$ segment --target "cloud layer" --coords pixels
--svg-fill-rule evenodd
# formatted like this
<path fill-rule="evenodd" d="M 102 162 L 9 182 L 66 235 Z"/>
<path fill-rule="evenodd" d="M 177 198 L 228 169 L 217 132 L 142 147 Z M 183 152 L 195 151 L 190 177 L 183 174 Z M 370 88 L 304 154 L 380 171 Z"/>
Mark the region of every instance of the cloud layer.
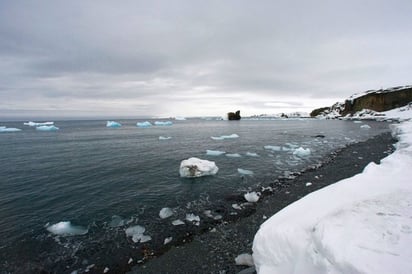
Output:
<path fill-rule="evenodd" d="M 0 1 L 0 103 L 0 116 L 22 115 L 87 116 L 111 115 L 124 116 L 219 115 L 240 108 L 244 114 L 274 113 L 285 111 L 309 111 L 313 108 L 330 104 L 363 90 L 409 84 L 412 71 L 411 1 L 350 0 L 346 1 L 294 1 L 79 1 Z"/>

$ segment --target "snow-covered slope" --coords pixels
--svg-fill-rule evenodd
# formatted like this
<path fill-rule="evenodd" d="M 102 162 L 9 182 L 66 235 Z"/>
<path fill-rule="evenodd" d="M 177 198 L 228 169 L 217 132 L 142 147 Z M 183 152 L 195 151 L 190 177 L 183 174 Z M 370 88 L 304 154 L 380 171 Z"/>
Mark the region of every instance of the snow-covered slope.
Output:
<path fill-rule="evenodd" d="M 393 131 L 399 140 L 396 151 L 381 161 L 380 165 L 370 163 L 361 174 L 338 182 L 308 195 L 280 211 L 265 222 L 256 234 L 253 245 L 253 256 L 257 271 L 262 274 L 289 273 L 412 273 L 412 135 L 412 120 L 393 126 Z"/>

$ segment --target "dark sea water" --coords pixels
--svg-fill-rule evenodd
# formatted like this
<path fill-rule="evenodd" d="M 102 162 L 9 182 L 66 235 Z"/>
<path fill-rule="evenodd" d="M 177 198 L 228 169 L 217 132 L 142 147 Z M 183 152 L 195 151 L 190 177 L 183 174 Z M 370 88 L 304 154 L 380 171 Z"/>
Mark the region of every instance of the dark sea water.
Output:
<path fill-rule="evenodd" d="M 135 127 L 137 120 L 120 120 L 121 128 L 106 128 L 106 121 L 58 121 L 54 124 L 61 129 L 55 132 L 40 132 L 19 122 L 0 123 L 1 126 L 22 128 L 22 132 L 0 133 L 0 273 L 34 273 L 43 271 L 57 273 L 82 273 L 86 271 L 102 273 L 106 267 L 113 273 L 122 271 L 158 250 L 165 249 L 163 242 L 166 237 L 174 237 L 170 245 L 181 243 L 188 235 L 204 230 L 237 214 L 230 197 L 241 197 L 245 193 L 268 185 L 280 176 L 286 176 L 312 165 L 321 163 L 330 153 L 351 143 L 364 140 L 389 130 L 386 123 L 369 121 L 362 123 L 370 125 L 371 129 L 362 129 L 360 124 L 349 121 L 323 120 L 219 121 L 210 121 L 199 119 L 191 119 L 184 121 L 174 121 L 172 126 Z M 194 157 L 215 161 L 220 170 L 217 175 L 193 179 L 181 178 L 178 173 L 181 160 Z M 56 235 L 48 231 L 47 227 L 69 220 L 73 226 L 79 226 L 88 233 L 74 236 Z M 125 233 L 125 229 L 137 225 L 143 226 L 152 240 L 146 243 L 134 243 Z M 174 227 L 171 222 L 177 219 L 184 221 L 188 212 L 199 216 L 201 225 L 197 226 L 189 223 Z M 241 157 L 213 156 L 206 155 L 206 150 L 217 150 L 229 153 L 239 153 Z M 174 216 L 163 220 L 159 218 L 159 210 L 168 206 L 174 210 Z M 292 153 L 299 147 L 310 149 L 311 154 L 302 158 Z M 211 136 L 231 135 L 238 134 L 240 138 L 220 140 L 213 140 Z M 205 216 L 204 210 L 209 210 L 213 216 L 222 216 L 221 221 Z M 253 175 L 238 174 L 238 168 L 253 171 Z M 281 151 L 265 149 L 267 145 L 284 147 Z M 247 156 L 246 152 L 257 153 L 258 157 Z M 168 140 L 159 140 L 159 136 L 172 137 Z"/>

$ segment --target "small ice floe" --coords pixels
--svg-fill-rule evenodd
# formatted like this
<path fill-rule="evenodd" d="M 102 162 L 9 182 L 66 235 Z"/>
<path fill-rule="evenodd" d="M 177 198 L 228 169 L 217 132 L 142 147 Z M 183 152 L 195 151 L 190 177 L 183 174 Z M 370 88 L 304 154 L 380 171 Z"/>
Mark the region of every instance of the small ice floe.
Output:
<path fill-rule="evenodd" d="M 159 217 L 162 219 L 164 219 L 168 218 L 173 215 L 173 212 L 171 208 L 165 207 L 166 208 L 162 208 L 159 213 Z"/>
<path fill-rule="evenodd" d="M 169 140 L 173 138 L 169 136 L 159 136 L 159 140 Z"/>
<path fill-rule="evenodd" d="M 59 130 L 59 128 L 53 125 L 47 126 L 48 125 L 44 125 L 42 126 L 38 126 L 37 125 L 36 130 L 41 131 L 55 131 Z"/>
<path fill-rule="evenodd" d="M 88 265 L 85 270 L 85 272 L 89 272 L 91 269 L 95 267 L 95 264 L 90 264 L 92 265 Z"/>
<path fill-rule="evenodd" d="M 282 147 L 280 146 L 269 145 L 265 145 L 264 148 L 264 149 L 268 150 L 277 151 L 282 151 Z"/>
<path fill-rule="evenodd" d="M 364 123 L 362 121 L 356 120 L 352 122 L 356 123 Z"/>
<path fill-rule="evenodd" d="M 168 237 L 164 239 L 164 245 L 168 244 L 169 243 L 173 240 L 173 237 Z"/>
<path fill-rule="evenodd" d="M 0 133 L 12 132 L 16 132 L 21 131 L 21 129 L 15 128 L 8 128 L 4 126 L 0 126 Z"/>
<path fill-rule="evenodd" d="M 235 259 L 235 261 L 236 265 L 253 266 L 254 266 L 253 258 L 251 254 L 245 253 L 238 255 Z"/>
<path fill-rule="evenodd" d="M 49 126 L 54 124 L 54 122 L 38 122 L 28 121 L 30 122 L 25 122 L 24 125 L 31 126 L 36 126 L 34 127 L 41 126 Z"/>
<path fill-rule="evenodd" d="M 308 182 L 305 184 L 307 187 L 312 185 L 312 183 L 310 182 Z"/>
<path fill-rule="evenodd" d="M 179 219 L 177 220 L 172 221 L 172 225 L 176 226 L 180 225 L 184 225 L 185 223 Z"/>
<path fill-rule="evenodd" d="M 246 175 L 253 175 L 254 173 L 253 171 L 239 168 L 237 170 L 239 174 Z"/>
<path fill-rule="evenodd" d="M 211 138 L 214 140 L 219 140 L 230 139 L 239 138 L 239 135 L 235 134 L 230 134 L 232 135 L 224 135 L 217 137 L 212 136 Z"/>
<path fill-rule="evenodd" d="M 238 204 L 232 204 L 232 208 L 236 209 L 237 210 L 242 210 L 242 207 Z"/>
<path fill-rule="evenodd" d="M 119 216 L 117 215 L 113 215 L 111 218 L 111 222 L 109 223 L 109 227 L 120 227 L 125 225 L 125 220 Z"/>
<path fill-rule="evenodd" d="M 305 149 L 301 147 L 300 147 L 296 149 L 295 149 L 293 153 L 293 155 L 300 157 L 306 157 L 310 155 L 311 154 L 311 150 L 309 148 Z"/>
<path fill-rule="evenodd" d="M 119 123 L 114 121 L 107 121 L 106 126 L 106 127 L 111 128 L 117 128 L 123 126 Z"/>
<path fill-rule="evenodd" d="M 245 194 L 244 193 L 244 197 L 246 201 L 253 203 L 258 201 L 260 197 L 259 194 L 260 193 L 253 192 L 249 192 Z"/>
<path fill-rule="evenodd" d="M 256 153 L 252 152 L 246 152 L 246 156 L 253 157 L 258 157 L 260 156 Z"/>
<path fill-rule="evenodd" d="M 239 158 L 242 156 L 238 153 L 229 153 L 225 155 L 228 157 L 235 158 Z"/>
<path fill-rule="evenodd" d="M 155 124 L 157 126 L 171 126 L 174 124 L 170 121 L 155 121 L 154 125 Z"/>
<path fill-rule="evenodd" d="M 145 229 L 144 227 L 137 225 L 132 227 L 127 228 L 125 232 L 127 237 L 132 237 L 132 241 L 136 243 L 140 242 L 143 243 L 151 240 L 152 238 L 148 235 L 144 235 Z"/>
<path fill-rule="evenodd" d="M 179 172 L 181 177 L 189 177 L 189 178 L 205 176 L 211 175 L 215 175 L 218 171 L 219 170 L 215 163 L 216 162 L 214 162 L 193 157 L 188 159 L 181 162 Z"/>
<path fill-rule="evenodd" d="M 129 264 L 131 264 L 133 262 L 133 258 L 129 258 L 128 263 Z"/>
<path fill-rule="evenodd" d="M 58 235 L 65 236 L 69 236 L 84 235 L 88 233 L 88 229 L 84 227 L 72 225 L 70 221 L 63 221 L 49 226 L 48 225 L 46 229 L 53 234 Z"/>
<path fill-rule="evenodd" d="M 213 156 L 219 156 L 224 154 L 227 152 L 215 150 L 206 150 L 206 155 Z"/>
<path fill-rule="evenodd" d="M 148 121 L 144 121 L 146 122 L 138 122 L 137 121 L 136 126 L 142 128 L 147 128 L 152 126 L 152 124 Z"/>
<path fill-rule="evenodd" d="M 107 267 L 105 267 L 103 271 L 103 273 L 108 273 L 110 269 Z"/>
<path fill-rule="evenodd" d="M 369 125 L 365 124 L 363 125 L 361 125 L 360 128 L 363 129 L 370 129 L 371 127 Z"/>
<path fill-rule="evenodd" d="M 180 121 L 184 121 L 187 119 L 184 117 L 178 116 L 174 118 L 176 119 L 174 120 Z"/>
<path fill-rule="evenodd" d="M 190 214 L 186 214 L 186 220 L 189 222 L 193 223 L 195 225 L 199 226 L 200 224 L 200 217 L 196 215 L 192 214 L 194 213 L 188 213 Z"/>

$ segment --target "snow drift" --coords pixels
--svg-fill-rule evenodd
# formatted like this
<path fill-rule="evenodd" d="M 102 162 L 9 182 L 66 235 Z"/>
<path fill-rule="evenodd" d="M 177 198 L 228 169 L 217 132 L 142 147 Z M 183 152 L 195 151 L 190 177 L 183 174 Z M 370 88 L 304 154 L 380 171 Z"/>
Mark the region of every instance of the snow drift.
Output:
<path fill-rule="evenodd" d="M 253 257 L 258 273 L 412 273 L 412 224 L 412 187 L 411 183 L 412 169 L 412 122 L 405 122 L 392 128 L 399 140 L 396 151 L 382 160 L 380 165 L 371 162 L 362 173 L 329 186 L 308 195 L 280 211 L 265 222 L 255 236 L 253 247 Z"/>

